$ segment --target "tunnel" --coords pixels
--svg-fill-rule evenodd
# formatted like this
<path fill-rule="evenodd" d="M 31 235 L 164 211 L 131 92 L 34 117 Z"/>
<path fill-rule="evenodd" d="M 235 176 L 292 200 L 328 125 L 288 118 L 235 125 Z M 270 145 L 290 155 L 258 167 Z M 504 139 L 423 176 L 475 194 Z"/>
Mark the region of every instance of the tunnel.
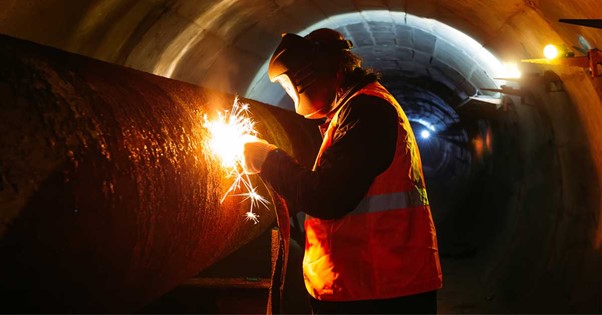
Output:
<path fill-rule="evenodd" d="M 294 115 L 292 102 L 280 88 L 267 80 L 266 64 L 284 32 L 304 34 L 321 27 L 334 28 L 351 40 L 364 65 L 382 73 L 382 83 L 400 102 L 417 137 L 439 242 L 444 286 L 438 293 L 439 313 L 602 313 L 602 78 L 581 67 L 520 63 L 522 59 L 541 58 L 544 45 L 554 43 L 577 53 L 585 46 L 595 48 L 602 45 L 602 29 L 564 23 L 559 19 L 596 19 L 602 7 L 599 1 L 477 0 L 332 0 L 216 0 L 74 1 L 70 0 L 14 1 L 0 3 L 2 123 L 0 173 L 2 277 L 3 299 L 12 305 L 7 312 L 135 312 L 250 243 L 275 224 L 269 210 L 263 212 L 259 226 L 243 221 L 240 203 L 219 204 L 218 190 L 223 184 L 214 164 L 201 153 L 200 113 L 230 104 L 236 94 L 250 103 L 266 137 L 310 166 L 320 140 L 314 123 Z M 511 73 L 515 64 L 523 75 Z"/>

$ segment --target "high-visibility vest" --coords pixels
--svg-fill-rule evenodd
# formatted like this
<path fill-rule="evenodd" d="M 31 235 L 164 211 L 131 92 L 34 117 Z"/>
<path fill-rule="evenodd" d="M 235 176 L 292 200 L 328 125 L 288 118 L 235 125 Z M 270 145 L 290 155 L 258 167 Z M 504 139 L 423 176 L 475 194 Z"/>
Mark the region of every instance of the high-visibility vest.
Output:
<path fill-rule="evenodd" d="M 443 285 L 435 229 L 425 188 L 420 157 L 416 141 L 408 120 L 398 103 L 380 83 L 371 83 L 354 94 L 350 99 L 361 94 L 376 96 L 385 100 L 395 107 L 398 113 L 399 123 L 395 156 L 389 168 L 376 177 L 364 197 L 354 210 L 339 219 L 324 220 L 308 216 L 305 221 L 306 237 L 305 254 L 303 262 L 304 277 L 307 290 L 315 299 L 329 301 L 350 301 L 393 298 L 421 293 L 438 289 Z M 330 146 L 338 124 L 339 109 L 331 121 L 326 132 L 314 168 L 319 166 L 321 154 Z"/>

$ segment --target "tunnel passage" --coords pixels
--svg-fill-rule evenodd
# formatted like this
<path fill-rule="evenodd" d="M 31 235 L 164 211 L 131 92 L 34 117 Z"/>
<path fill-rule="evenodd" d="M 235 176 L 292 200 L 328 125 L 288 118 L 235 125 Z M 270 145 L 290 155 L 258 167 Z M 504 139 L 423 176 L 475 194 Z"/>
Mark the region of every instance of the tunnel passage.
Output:
<path fill-rule="evenodd" d="M 600 257 L 602 236 L 600 184 L 602 180 L 602 88 L 600 79 L 591 79 L 583 69 L 532 67 L 522 71 L 534 73 L 517 83 L 532 93 L 523 101 L 510 96 L 506 112 L 491 111 L 486 104 L 474 102 L 473 107 L 462 106 L 441 92 L 435 94 L 454 108 L 464 122 L 471 163 L 454 196 L 460 201 L 446 207 L 458 215 L 439 229 L 442 245 L 450 249 L 444 262 L 445 286 L 439 295 L 441 311 L 453 313 L 500 312 L 597 313 L 602 311 Z M 318 22 L 325 26 L 338 27 L 336 16 L 349 13 L 362 15 L 363 27 L 372 22 L 390 22 L 392 12 L 402 12 L 439 21 L 468 34 L 501 59 L 538 58 L 543 46 L 550 42 L 579 46 L 578 39 L 582 35 L 594 46 L 602 46 L 602 33 L 595 29 L 564 25 L 557 21 L 561 18 L 597 18 L 598 0 L 560 1 L 534 1 L 528 0 L 492 1 L 473 0 L 453 1 L 419 0 L 391 1 L 315 1 L 305 0 L 259 1 L 234 0 L 222 1 L 96 1 L 92 3 L 66 0 L 39 2 L 4 1 L 0 15 L 1 32 L 142 70 L 225 91 L 240 93 L 253 85 L 253 79 L 276 46 L 282 31 L 299 33 Z M 560 91 L 548 91 L 546 82 L 539 77 L 545 69 L 556 72 L 562 82 Z M 436 184 L 430 183 L 431 202 L 436 203 Z M 418 86 L 433 94 L 433 84 Z M 386 11 L 376 16 L 365 13 L 375 9 Z M 389 45 L 386 41 L 373 44 L 382 48 Z M 270 93 L 262 88 L 257 95 Z"/>

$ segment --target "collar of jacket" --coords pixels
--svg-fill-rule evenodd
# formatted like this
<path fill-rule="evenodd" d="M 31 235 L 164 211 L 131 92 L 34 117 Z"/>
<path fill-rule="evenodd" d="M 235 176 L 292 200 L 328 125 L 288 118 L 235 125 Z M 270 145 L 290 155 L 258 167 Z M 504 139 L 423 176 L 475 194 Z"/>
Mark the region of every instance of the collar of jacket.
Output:
<path fill-rule="evenodd" d="M 331 110 L 330 110 L 326 116 L 327 117 L 324 123 L 321 123 L 318 127 L 323 138 L 327 130 L 329 125 L 333 118 L 340 110 L 343 106 L 347 104 L 350 99 L 355 95 L 355 93 L 367 85 L 375 81 L 371 80 L 362 80 L 351 86 L 339 97 L 337 96 L 335 100 L 335 104 Z"/>

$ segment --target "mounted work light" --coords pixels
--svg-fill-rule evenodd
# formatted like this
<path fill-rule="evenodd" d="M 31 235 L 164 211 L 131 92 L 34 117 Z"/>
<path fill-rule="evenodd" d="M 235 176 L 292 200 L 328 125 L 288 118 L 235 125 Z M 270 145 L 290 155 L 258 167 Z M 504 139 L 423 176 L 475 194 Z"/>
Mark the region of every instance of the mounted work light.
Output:
<path fill-rule="evenodd" d="M 549 60 L 557 58 L 559 54 L 558 48 L 555 45 L 549 44 L 544 47 L 543 52 L 545 58 Z"/>
<path fill-rule="evenodd" d="M 598 77 L 600 73 L 598 67 L 602 62 L 602 52 L 596 48 L 591 48 L 586 51 L 585 50 L 586 56 L 575 56 L 575 54 L 565 49 L 559 50 L 557 45 L 549 45 L 545 46 L 543 51 L 545 58 L 535 59 L 524 59 L 520 62 L 540 64 L 559 65 L 582 67 L 588 70 L 592 78 Z"/>

